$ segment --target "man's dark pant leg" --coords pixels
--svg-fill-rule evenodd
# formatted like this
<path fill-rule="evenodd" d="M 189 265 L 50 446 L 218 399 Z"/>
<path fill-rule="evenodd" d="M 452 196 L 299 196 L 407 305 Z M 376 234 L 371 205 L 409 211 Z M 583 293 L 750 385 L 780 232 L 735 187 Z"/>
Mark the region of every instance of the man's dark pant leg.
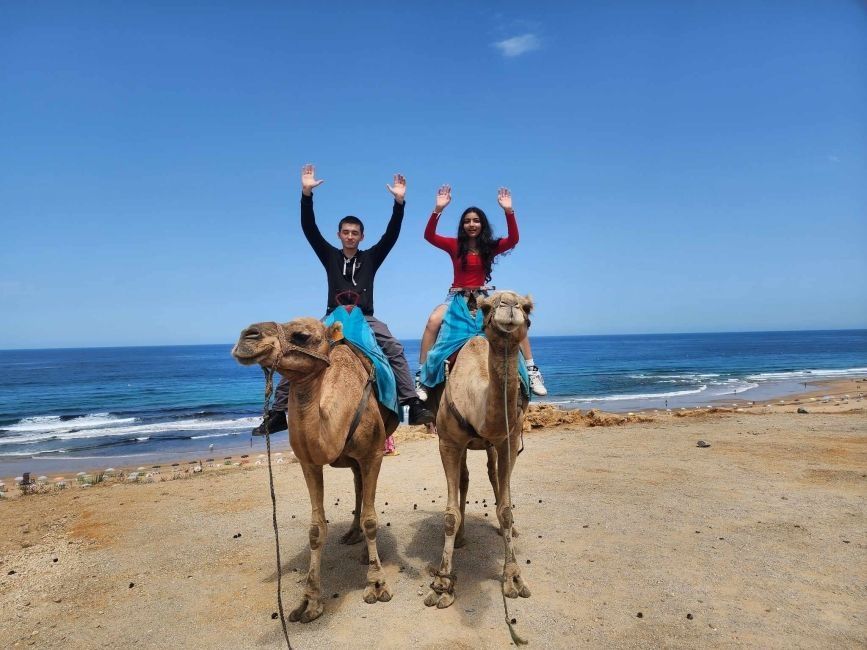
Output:
<path fill-rule="evenodd" d="M 364 316 L 374 333 L 377 342 L 387 357 L 394 373 L 397 386 L 398 399 L 402 405 L 414 400 L 416 396 L 414 383 L 404 351 L 403 345 L 392 335 L 386 324 L 372 316 Z"/>
<path fill-rule="evenodd" d="M 274 394 L 274 401 L 271 410 L 275 410 L 286 411 L 287 409 L 289 388 L 290 384 L 286 378 L 280 376 L 280 380 Z"/>

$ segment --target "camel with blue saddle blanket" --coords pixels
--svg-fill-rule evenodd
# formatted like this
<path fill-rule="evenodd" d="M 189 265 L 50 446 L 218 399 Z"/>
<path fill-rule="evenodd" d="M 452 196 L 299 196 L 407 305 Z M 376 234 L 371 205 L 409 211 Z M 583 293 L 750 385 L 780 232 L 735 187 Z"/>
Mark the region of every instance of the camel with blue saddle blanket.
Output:
<path fill-rule="evenodd" d="M 321 553 L 326 540 L 327 528 L 324 506 L 323 466 L 350 467 L 354 475 L 355 493 L 354 517 L 349 530 L 340 541 L 350 545 L 366 539 L 367 584 L 363 596 L 365 602 L 389 601 L 392 597 L 377 551 L 376 487 L 383 456 L 384 441 L 396 428 L 399 420 L 397 400 L 393 374 L 360 310 L 337 308 L 325 324 L 316 318 L 301 318 L 282 324 L 267 322 L 252 325 L 244 330 L 232 351 L 233 356 L 244 365 L 258 364 L 267 372 L 277 372 L 289 380 L 287 420 L 289 426 L 291 447 L 301 466 L 310 497 L 312 512 L 309 530 L 310 562 L 302 600 L 289 616 L 292 621 L 308 622 L 320 617 L 324 608 L 320 582 Z"/>
<path fill-rule="evenodd" d="M 424 387 L 435 388 L 444 382 L 448 362 L 453 363 L 458 352 L 474 336 L 485 336 L 482 311 L 476 308 L 478 296 L 482 295 L 479 291 L 465 290 L 464 292 L 456 294 L 445 313 L 436 341 L 428 353 L 425 363 L 420 367 L 419 380 Z M 530 395 L 528 371 L 523 355 L 519 349 L 517 359 L 519 376 L 524 395 L 529 399 Z"/>
<path fill-rule="evenodd" d="M 448 341 L 459 339 L 447 328 L 471 330 L 476 333 L 459 349 L 453 363 L 444 364 L 452 353 L 440 352 L 443 368 L 442 383 L 436 381 L 436 368 L 422 374 L 436 386 L 429 394 L 428 403 L 435 411 L 439 448 L 448 486 L 448 501 L 445 514 L 445 540 L 440 568 L 431 568 L 433 579 L 424 603 L 429 606 L 447 607 L 454 602 L 456 577 L 453 571 L 452 551 L 464 543 L 465 508 L 469 479 L 466 460 L 468 449 L 487 449 L 489 458 L 488 473 L 496 498 L 496 512 L 505 547 L 502 590 L 506 597 L 529 597 L 531 592 L 523 580 L 512 549 L 513 523 L 510 488 L 510 475 L 522 443 L 523 420 L 529 399 L 526 381 L 522 382 L 519 367 L 519 344 L 527 337 L 533 301 L 510 291 L 500 291 L 489 297 L 478 297 L 475 313 L 463 297 L 456 297 L 449 310 L 455 318 L 444 320 L 442 331 Z"/>

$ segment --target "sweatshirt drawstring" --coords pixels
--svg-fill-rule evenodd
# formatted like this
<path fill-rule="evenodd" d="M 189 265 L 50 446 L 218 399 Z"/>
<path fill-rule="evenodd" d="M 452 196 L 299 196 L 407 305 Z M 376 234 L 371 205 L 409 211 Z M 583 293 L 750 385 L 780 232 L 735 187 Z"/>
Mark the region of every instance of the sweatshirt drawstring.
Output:
<path fill-rule="evenodd" d="M 348 259 L 344 257 L 343 272 L 344 278 L 346 275 L 347 265 L 351 260 L 352 264 L 351 275 L 351 279 L 353 286 L 357 286 L 355 279 L 356 264 L 357 260 L 356 256 L 352 256 L 354 258 Z"/>

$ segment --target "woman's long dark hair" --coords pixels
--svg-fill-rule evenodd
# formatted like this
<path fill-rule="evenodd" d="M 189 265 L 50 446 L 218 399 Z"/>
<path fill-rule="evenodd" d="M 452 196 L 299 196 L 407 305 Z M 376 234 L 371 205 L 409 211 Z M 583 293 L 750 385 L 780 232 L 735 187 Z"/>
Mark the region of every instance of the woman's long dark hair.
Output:
<path fill-rule="evenodd" d="M 492 230 L 486 214 L 480 208 L 472 206 L 464 210 L 459 221 L 457 238 L 458 242 L 458 256 L 461 261 L 462 269 L 466 270 L 466 262 L 469 249 L 469 238 L 463 227 L 464 219 L 468 213 L 473 212 L 479 215 L 481 226 L 481 230 L 476 239 L 476 248 L 481 259 L 485 275 L 485 284 L 489 283 L 491 279 L 492 267 L 497 246 L 501 238 L 493 238 Z"/>

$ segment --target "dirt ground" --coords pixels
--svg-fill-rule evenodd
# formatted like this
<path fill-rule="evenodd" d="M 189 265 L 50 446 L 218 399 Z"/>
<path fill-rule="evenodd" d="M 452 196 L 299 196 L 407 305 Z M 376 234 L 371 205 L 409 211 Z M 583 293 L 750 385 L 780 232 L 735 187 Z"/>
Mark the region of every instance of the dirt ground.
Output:
<path fill-rule="evenodd" d="M 518 558 L 533 597 L 508 602 L 519 632 L 534 647 L 672 647 L 851 648 L 867 646 L 867 512 L 867 410 L 854 401 L 797 415 L 795 406 L 684 416 L 663 413 L 614 426 L 563 425 L 529 431 L 513 477 Z M 0 500 L 0 647 L 280 647 L 283 643 L 276 611 L 276 574 L 267 469 L 250 467 L 209 470 L 186 479 L 147 484 L 106 484 Z M 326 468 L 326 503 L 330 525 L 322 568 L 326 612 L 312 624 L 287 624 L 295 648 L 347 647 L 498 648 L 510 646 L 498 581 L 503 555 L 481 451 L 472 454 L 466 547 L 456 551 L 457 601 L 445 611 L 424 607 L 428 564 L 437 562 L 442 551 L 445 484 L 435 438 L 415 435 L 399 441 L 400 456 L 385 459 L 378 489 L 379 549 L 395 598 L 369 606 L 362 601 L 365 569 L 358 560 L 362 549 L 336 543 L 351 521 L 352 483 L 350 471 Z M 306 569 L 309 504 L 299 464 L 276 465 L 284 595 L 287 611 L 297 603 Z"/>

